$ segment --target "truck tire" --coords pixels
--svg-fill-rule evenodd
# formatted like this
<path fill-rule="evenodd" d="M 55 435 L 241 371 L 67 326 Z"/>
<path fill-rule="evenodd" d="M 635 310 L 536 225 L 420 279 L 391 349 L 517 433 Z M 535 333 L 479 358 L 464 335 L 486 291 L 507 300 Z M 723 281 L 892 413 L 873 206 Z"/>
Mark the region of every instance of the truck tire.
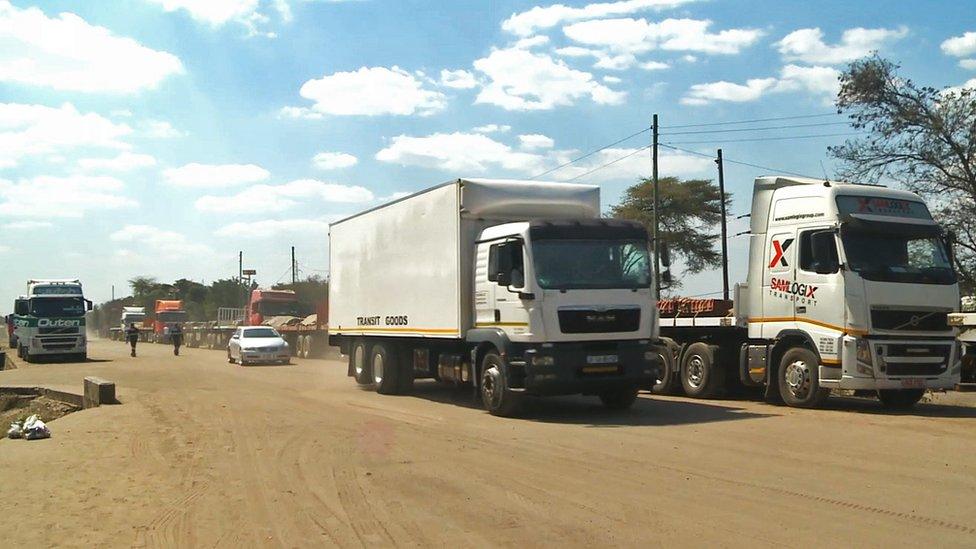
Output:
<path fill-rule="evenodd" d="M 316 358 L 316 352 L 315 339 L 314 335 L 308 334 L 310 335 L 306 335 L 306 344 L 305 348 L 306 354 L 306 358 L 311 359 Z"/>
<path fill-rule="evenodd" d="M 720 389 L 724 387 L 725 370 L 717 364 L 718 347 L 700 342 L 690 344 L 683 355 L 680 371 L 680 379 L 682 387 L 686 395 L 697 398 L 710 398 L 716 396 Z"/>
<path fill-rule="evenodd" d="M 886 409 L 895 410 L 911 410 L 921 399 L 925 393 L 925 389 L 907 389 L 903 390 L 881 390 L 877 391 L 878 398 Z"/>
<path fill-rule="evenodd" d="M 302 336 L 299 336 L 299 346 L 300 358 L 306 359 L 310 358 L 310 354 L 309 350 L 310 344 L 310 336 L 306 335 Z"/>
<path fill-rule="evenodd" d="M 815 408 L 821 406 L 830 393 L 830 389 L 819 387 L 819 359 L 813 351 L 805 347 L 794 347 L 787 350 L 780 361 L 777 376 L 780 394 L 783 400 L 788 406 L 803 408 Z"/>
<path fill-rule="evenodd" d="M 508 388 L 502 360 L 496 350 L 490 350 L 484 356 L 482 362 L 482 370 L 480 390 L 483 404 L 489 413 L 496 416 L 509 417 L 517 415 L 521 407 L 521 396 Z"/>
<path fill-rule="evenodd" d="M 398 394 L 406 395 L 412 393 L 414 386 L 414 378 L 413 349 L 408 345 L 404 345 L 400 347 L 398 365 L 399 370 L 398 375 Z"/>
<path fill-rule="evenodd" d="M 681 388 L 681 380 L 680 371 L 676 371 L 675 366 L 680 349 L 678 345 L 671 341 L 664 341 L 665 348 L 666 352 L 657 354 L 662 362 L 659 382 L 653 386 L 652 392 L 656 394 L 667 395 L 677 394 Z"/>
<path fill-rule="evenodd" d="M 629 409 L 638 398 L 639 388 L 634 387 L 632 388 L 622 388 L 604 392 L 599 395 L 599 397 L 605 407 L 612 410 L 622 410 Z"/>
<path fill-rule="evenodd" d="M 363 385 L 369 385 L 373 382 L 372 375 L 369 363 L 369 347 L 366 341 L 360 339 L 353 343 L 350 359 L 355 379 L 358 384 Z"/>
<path fill-rule="evenodd" d="M 380 342 L 374 345 L 370 354 L 370 364 L 373 380 L 377 393 L 384 394 L 397 394 L 398 386 L 399 369 L 396 350 L 392 345 Z"/>

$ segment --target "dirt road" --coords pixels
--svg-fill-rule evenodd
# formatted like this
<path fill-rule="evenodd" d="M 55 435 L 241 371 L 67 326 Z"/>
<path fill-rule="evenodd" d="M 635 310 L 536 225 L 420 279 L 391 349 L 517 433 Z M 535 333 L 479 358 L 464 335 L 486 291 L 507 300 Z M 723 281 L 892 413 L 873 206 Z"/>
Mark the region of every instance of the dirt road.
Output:
<path fill-rule="evenodd" d="M 228 364 L 219 352 L 189 349 L 177 358 L 164 345 L 141 345 L 139 358 L 129 358 L 121 342 L 97 341 L 89 352 L 97 361 L 81 364 L 47 364 L 0 372 L 0 385 L 31 384 L 79 391 L 85 374 L 116 380 L 123 404 L 82 411 L 53 422 L 49 441 L 0 441 L 0 534 L 6 546 L 343 546 L 646 545 L 771 546 L 775 545 L 966 546 L 976 545 L 976 408 L 924 405 L 910 415 L 890 415 L 868 401 L 833 399 L 828 410 L 794 410 L 753 402 L 642 398 L 631 412 L 605 412 L 593 398 L 563 398 L 530 403 L 526 419 L 497 419 L 474 406 L 470 393 L 420 381 L 415 396 L 390 398 L 357 388 L 338 361 L 306 360 L 290 366 L 244 368 Z"/>

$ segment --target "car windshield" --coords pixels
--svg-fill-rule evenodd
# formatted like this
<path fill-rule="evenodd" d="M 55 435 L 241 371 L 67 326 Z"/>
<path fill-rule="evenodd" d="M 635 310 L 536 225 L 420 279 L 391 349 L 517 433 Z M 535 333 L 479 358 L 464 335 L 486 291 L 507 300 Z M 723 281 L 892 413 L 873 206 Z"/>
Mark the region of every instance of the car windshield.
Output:
<path fill-rule="evenodd" d="M 842 231 L 842 239 L 850 268 L 868 280 L 890 282 L 934 284 L 952 284 L 956 282 L 956 277 L 945 248 L 940 239 L 929 235 L 889 234 L 852 230 Z"/>
<path fill-rule="evenodd" d="M 243 337 L 248 338 L 272 338 L 279 337 L 279 335 L 274 329 L 270 328 L 261 328 L 259 329 L 255 329 L 245 330 L 243 333 Z"/>
<path fill-rule="evenodd" d="M 85 304 L 82 298 L 78 297 L 60 297 L 56 298 L 35 298 L 30 300 L 30 314 L 37 317 L 77 317 L 84 316 L 85 312 Z"/>
<path fill-rule="evenodd" d="M 647 243 L 642 240 L 595 240 L 573 239 L 546 239 L 533 242 L 533 255 L 536 278 L 542 289 L 601 289 L 620 288 L 625 289 L 648 288 L 651 281 L 650 264 Z"/>

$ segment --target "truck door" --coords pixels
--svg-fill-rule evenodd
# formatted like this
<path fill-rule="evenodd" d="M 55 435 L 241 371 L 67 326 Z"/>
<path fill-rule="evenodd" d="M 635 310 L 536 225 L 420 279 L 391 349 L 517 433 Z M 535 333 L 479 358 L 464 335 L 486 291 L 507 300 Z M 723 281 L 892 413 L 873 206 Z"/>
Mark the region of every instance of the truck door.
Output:
<path fill-rule="evenodd" d="M 768 238 L 763 283 L 763 319 L 762 337 L 771 338 L 776 336 L 781 330 L 793 327 L 795 319 L 792 286 L 795 281 L 796 233 L 792 230 L 773 234 Z"/>
<path fill-rule="evenodd" d="M 509 334 L 520 334 L 528 331 L 529 313 L 518 292 L 525 291 L 526 281 L 525 253 L 523 241 L 514 239 L 490 244 L 488 252 L 488 264 L 487 277 L 492 286 L 493 305 L 491 325 L 500 327 Z"/>
<path fill-rule="evenodd" d="M 845 304 L 836 237 L 836 231 L 823 226 L 822 228 L 806 228 L 799 230 L 797 239 L 798 255 L 796 274 L 796 285 L 793 289 L 795 317 L 799 320 L 806 319 L 817 323 L 804 325 L 804 329 L 812 334 L 820 352 L 826 359 L 831 355 L 836 355 L 839 345 L 837 330 L 826 327 L 831 325 L 841 330 L 845 323 Z"/>

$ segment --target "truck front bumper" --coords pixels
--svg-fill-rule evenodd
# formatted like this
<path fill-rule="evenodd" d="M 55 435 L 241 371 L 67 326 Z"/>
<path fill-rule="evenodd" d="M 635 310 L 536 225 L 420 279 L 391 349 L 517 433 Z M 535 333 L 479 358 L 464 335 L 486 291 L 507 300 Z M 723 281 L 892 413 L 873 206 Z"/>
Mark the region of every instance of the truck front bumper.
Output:
<path fill-rule="evenodd" d="M 526 393 L 535 395 L 596 394 L 606 391 L 634 387 L 650 388 L 657 380 L 660 366 L 656 349 L 648 340 L 627 340 L 623 341 L 602 341 L 571 343 L 554 343 L 526 348 L 523 353 L 523 361 L 513 361 L 510 365 L 515 383 L 521 381 Z"/>

